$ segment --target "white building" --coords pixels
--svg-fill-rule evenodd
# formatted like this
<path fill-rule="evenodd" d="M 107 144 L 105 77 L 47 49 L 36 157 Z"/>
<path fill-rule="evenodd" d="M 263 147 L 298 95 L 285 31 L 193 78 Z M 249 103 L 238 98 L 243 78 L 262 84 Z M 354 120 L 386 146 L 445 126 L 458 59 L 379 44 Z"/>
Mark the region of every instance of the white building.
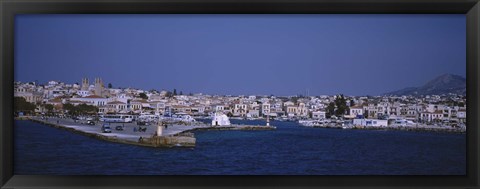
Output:
<path fill-rule="evenodd" d="M 214 109 L 217 113 L 217 111 L 222 112 L 223 112 L 225 108 L 223 105 L 216 105 Z"/>
<path fill-rule="evenodd" d="M 239 116 L 244 117 L 246 115 L 247 111 L 247 104 L 235 104 L 234 106 L 234 110 L 233 115 L 235 116 Z"/>
<path fill-rule="evenodd" d="M 261 113 L 262 115 L 266 115 L 270 114 L 271 109 L 270 104 L 266 103 L 264 103 L 262 104 L 260 110 L 261 108 Z"/>
<path fill-rule="evenodd" d="M 82 97 L 84 97 L 94 94 L 87 90 L 80 90 L 76 92 L 78 93 L 77 94 Z"/>
<path fill-rule="evenodd" d="M 420 115 L 420 119 L 425 122 L 441 122 L 439 121 L 443 120 L 443 111 L 439 110 L 432 112 L 422 112 Z"/>
<path fill-rule="evenodd" d="M 228 116 L 224 115 L 226 114 L 220 113 L 215 113 L 212 120 L 212 126 L 226 126 L 231 125 L 229 120 Z"/>
<path fill-rule="evenodd" d="M 312 118 L 315 119 L 325 119 L 326 117 L 326 112 L 322 111 L 315 111 L 317 112 L 312 112 Z"/>
<path fill-rule="evenodd" d="M 106 108 L 105 112 L 106 112 L 123 113 L 127 111 L 127 104 L 123 102 L 119 101 L 112 101 L 114 102 L 109 102 L 106 104 Z"/>
<path fill-rule="evenodd" d="M 43 99 L 42 96 L 44 96 L 40 93 L 36 92 L 15 92 L 14 95 L 16 97 L 23 97 L 26 101 L 30 103 L 39 104 L 41 103 Z"/>
<path fill-rule="evenodd" d="M 261 115 L 259 115 L 259 110 L 248 110 L 248 113 L 245 115 L 249 118 L 257 118 Z"/>
<path fill-rule="evenodd" d="M 459 122 L 466 123 L 466 109 L 462 108 L 460 108 L 457 112 L 457 117 L 459 120 Z"/>
<path fill-rule="evenodd" d="M 96 106 L 105 106 L 107 103 L 108 98 L 104 98 L 96 95 L 92 95 L 88 96 L 79 98 L 71 98 L 71 101 L 78 101 L 83 102 L 87 104 L 90 104 Z"/>
<path fill-rule="evenodd" d="M 363 106 L 354 106 L 350 107 L 349 115 L 345 115 L 346 118 L 357 118 L 357 116 L 363 116 L 364 109 Z"/>
<path fill-rule="evenodd" d="M 299 116 L 306 117 L 308 116 L 308 110 L 305 104 L 306 103 L 299 103 L 299 105 L 297 109 L 297 112 Z"/>

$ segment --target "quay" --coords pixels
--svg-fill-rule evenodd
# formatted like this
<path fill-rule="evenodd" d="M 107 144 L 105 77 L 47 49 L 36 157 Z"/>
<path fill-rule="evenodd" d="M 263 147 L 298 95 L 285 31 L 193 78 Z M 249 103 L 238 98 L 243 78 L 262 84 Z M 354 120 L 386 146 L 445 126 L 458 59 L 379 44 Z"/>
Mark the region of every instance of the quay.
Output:
<path fill-rule="evenodd" d="M 448 133 L 465 133 L 467 129 L 463 128 L 455 128 L 447 126 L 443 126 L 423 125 L 413 125 L 409 126 L 393 125 L 384 127 L 376 126 L 363 126 L 357 125 L 349 126 L 333 125 L 329 125 L 325 124 L 327 125 L 311 126 L 306 126 L 304 127 L 323 128 L 344 129 L 348 129 L 369 130 L 395 130 L 404 131 L 423 132 L 427 132 Z"/>
<path fill-rule="evenodd" d="M 169 125 L 164 128 L 160 136 L 156 136 L 157 129 L 157 125 L 141 126 L 142 128 L 146 128 L 146 130 L 141 132 L 136 130 L 140 127 L 134 123 L 110 123 L 112 133 L 103 133 L 101 129 L 103 122 L 98 122 L 94 125 L 89 125 L 66 118 L 48 118 L 42 119 L 39 117 L 21 117 L 15 119 L 22 120 L 28 120 L 50 126 L 56 128 L 67 130 L 71 132 L 106 141 L 140 146 L 151 147 L 194 147 L 196 143 L 196 139 L 192 131 L 205 130 L 274 130 L 277 128 L 273 126 L 247 125 L 212 126 L 202 123 L 197 123 L 189 125 Z M 121 125 L 124 129 L 119 131 L 114 128 Z"/>

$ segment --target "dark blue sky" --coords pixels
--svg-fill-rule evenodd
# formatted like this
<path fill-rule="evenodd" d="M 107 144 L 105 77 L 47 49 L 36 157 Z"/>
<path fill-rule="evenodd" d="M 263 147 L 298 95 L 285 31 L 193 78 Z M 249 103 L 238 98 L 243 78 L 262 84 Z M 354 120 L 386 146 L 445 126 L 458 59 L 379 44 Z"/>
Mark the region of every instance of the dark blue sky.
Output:
<path fill-rule="evenodd" d="M 26 82 L 37 80 L 42 83 L 52 80 L 58 80 L 70 83 L 81 82 L 81 78 L 88 76 L 92 82 L 95 77 L 102 77 L 105 84 L 112 83 L 114 87 L 132 87 L 144 89 L 164 89 L 195 93 L 222 94 L 288 95 L 303 94 L 308 88 L 310 95 L 333 94 L 341 93 L 349 95 L 374 95 L 411 86 L 418 86 L 439 75 L 446 73 L 466 76 L 466 15 L 451 15 L 22 15 L 16 16 L 15 47 L 15 80 Z"/>

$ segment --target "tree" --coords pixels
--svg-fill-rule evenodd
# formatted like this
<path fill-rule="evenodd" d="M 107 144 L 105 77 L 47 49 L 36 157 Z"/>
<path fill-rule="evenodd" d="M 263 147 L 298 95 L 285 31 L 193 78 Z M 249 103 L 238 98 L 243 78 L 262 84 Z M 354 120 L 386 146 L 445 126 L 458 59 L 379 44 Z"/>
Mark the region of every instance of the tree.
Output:
<path fill-rule="evenodd" d="M 144 99 L 148 99 L 148 97 L 145 93 L 141 93 L 139 94 L 140 98 Z"/>
<path fill-rule="evenodd" d="M 173 91 L 173 96 L 176 96 L 177 94 L 177 92 L 175 88 Z"/>
<path fill-rule="evenodd" d="M 71 115 L 81 115 L 90 114 L 94 114 L 98 112 L 98 108 L 97 107 L 92 105 L 82 104 L 75 106 L 69 103 L 63 105 L 63 109 L 67 111 Z"/>
<path fill-rule="evenodd" d="M 69 114 L 74 115 L 75 115 L 76 111 L 75 113 L 76 109 L 75 111 L 75 106 L 69 103 L 65 103 L 67 104 L 63 104 L 63 109 L 69 113 Z"/>
<path fill-rule="evenodd" d="M 15 112 L 33 113 L 35 111 L 36 105 L 32 103 L 26 101 L 25 98 L 21 97 L 14 97 L 14 108 Z"/>
<path fill-rule="evenodd" d="M 183 93 L 184 92 L 180 91 L 179 95 L 183 95 Z"/>
<path fill-rule="evenodd" d="M 80 104 L 80 105 L 74 107 L 78 110 L 78 113 L 82 115 L 89 114 L 94 114 L 98 112 L 98 108 L 96 106 L 84 104 Z"/>
<path fill-rule="evenodd" d="M 47 111 L 48 114 L 51 114 L 53 112 L 54 106 L 51 104 L 45 104 L 44 107 Z"/>
<path fill-rule="evenodd" d="M 295 96 L 291 98 L 291 100 L 295 105 L 297 102 L 299 97 Z"/>
<path fill-rule="evenodd" d="M 169 91 L 167 91 L 165 95 L 165 96 L 171 98 L 169 97 L 173 97 L 173 93 Z"/>
<path fill-rule="evenodd" d="M 355 103 L 353 99 L 351 100 L 350 101 L 350 107 L 355 106 Z"/>
<path fill-rule="evenodd" d="M 108 83 L 108 88 L 112 88 L 113 87 L 111 83 Z"/>
<path fill-rule="evenodd" d="M 345 114 L 345 111 L 348 111 L 349 109 L 347 105 L 346 104 L 346 100 L 342 93 L 341 95 L 340 95 L 336 98 L 334 102 L 335 102 L 336 110 L 335 109 L 335 114 L 336 116 L 340 116 Z"/>
<path fill-rule="evenodd" d="M 330 102 L 327 107 L 327 109 L 326 109 L 329 116 L 331 116 L 335 114 L 335 104 L 334 102 Z"/>

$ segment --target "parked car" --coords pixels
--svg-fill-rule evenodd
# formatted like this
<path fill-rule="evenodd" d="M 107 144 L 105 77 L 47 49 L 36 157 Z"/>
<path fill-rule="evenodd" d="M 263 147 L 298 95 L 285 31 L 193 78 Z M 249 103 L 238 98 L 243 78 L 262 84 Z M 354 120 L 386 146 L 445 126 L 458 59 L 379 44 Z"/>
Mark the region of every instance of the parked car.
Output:
<path fill-rule="evenodd" d="M 117 126 L 116 125 L 115 130 L 119 131 L 123 131 L 124 129 L 124 127 L 122 126 Z"/>
<path fill-rule="evenodd" d="M 111 133 L 112 131 L 109 125 L 110 124 L 104 124 L 101 129 L 103 133 Z"/>
<path fill-rule="evenodd" d="M 147 126 L 150 124 L 148 122 L 144 121 L 137 121 L 137 125 L 142 126 Z"/>
<path fill-rule="evenodd" d="M 88 120 L 87 123 L 89 125 L 95 125 L 95 122 L 91 120 Z"/>

